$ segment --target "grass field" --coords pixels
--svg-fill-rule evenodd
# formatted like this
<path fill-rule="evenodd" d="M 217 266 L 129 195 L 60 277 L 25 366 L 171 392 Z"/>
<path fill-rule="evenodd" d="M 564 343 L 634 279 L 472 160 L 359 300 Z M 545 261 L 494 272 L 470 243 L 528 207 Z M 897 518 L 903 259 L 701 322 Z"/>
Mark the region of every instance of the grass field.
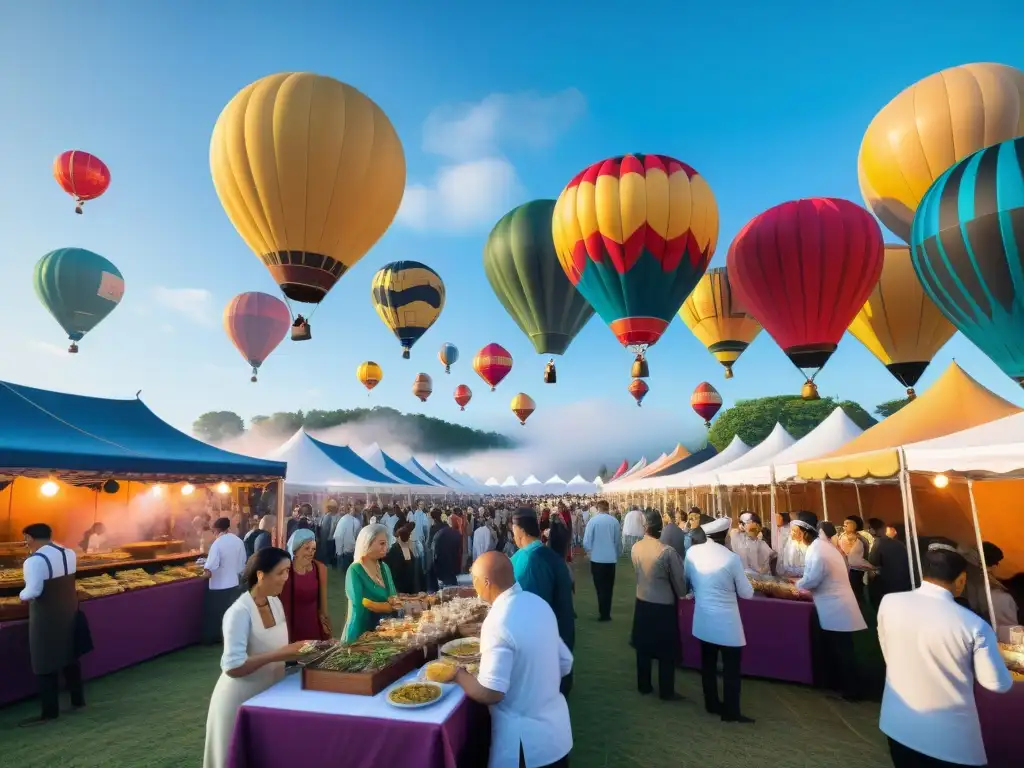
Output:
<path fill-rule="evenodd" d="M 826 698 L 822 693 L 797 686 L 753 680 L 743 681 L 743 709 L 758 722 L 753 725 L 724 724 L 702 711 L 699 674 L 692 671 L 677 671 L 677 689 L 686 698 L 670 704 L 636 693 L 634 657 L 628 643 L 634 595 L 633 569 L 623 562 L 618 571 L 612 623 L 598 623 L 593 589 L 585 563 L 578 571 L 576 674 L 570 701 L 575 744 L 572 759 L 573 768 L 625 768 L 654 765 L 735 768 L 877 768 L 890 765 L 884 738 L 878 730 L 878 704 L 850 704 Z M 35 701 L 0 709 L 0 765 L 24 768 L 136 768 L 184 768 L 201 765 L 208 700 L 218 675 L 219 648 L 190 648 L 87 683 L 88 708 L 44 727 L 17 729 L 16 722 L 37 712 Z M 343 627 L 345 606 L 341 579 L 332 575 L 331 613 L 336 633 Z"/>

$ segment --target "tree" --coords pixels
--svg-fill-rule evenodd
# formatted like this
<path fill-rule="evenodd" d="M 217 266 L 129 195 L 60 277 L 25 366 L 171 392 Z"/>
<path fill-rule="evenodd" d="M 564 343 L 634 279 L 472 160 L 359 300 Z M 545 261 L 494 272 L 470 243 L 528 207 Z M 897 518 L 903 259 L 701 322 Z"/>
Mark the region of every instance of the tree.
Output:
<path fill-rule="evenodd" d="M 217 443 L 243 434 L 245 428 L 244 423 L 240 416 L 231 411 L 215 411 L 202 414 L 193 424 L 192 428 L 195 435 L 206 442 Z"/>
<path fill-rule="evenodd" d="M 902 398 L 888 401 L 879 404 L 875 407 L 874 412 L 883 419 L 887 418 L 895 413 L 911 402 L 911 398 Z"/>
<path fill-rule="evenodd" d="M 842 407 L 847 416 L 864 430 L 878 422 L 858 404 L 851 401 L 838 401 L 830 397 L 807 401 L 798 396 L 780 395 L 747 400 L 738 400 L 736 405 L 720 413 L 709 432 L 709 442 L 719 450 L 724 449 L 737 434 L 748 446 L 758 443 L 768 436 L 778 421 L 792 436 L 798 439 L 804 436 L 821 423 L 837 407 Z"/>
<path fill-rule="evenodd" d="M 597 474 L 603 481 L 608 479 L 609 473 L 608 467 L 606 465 L 602 464 L 599 469 Z"/>

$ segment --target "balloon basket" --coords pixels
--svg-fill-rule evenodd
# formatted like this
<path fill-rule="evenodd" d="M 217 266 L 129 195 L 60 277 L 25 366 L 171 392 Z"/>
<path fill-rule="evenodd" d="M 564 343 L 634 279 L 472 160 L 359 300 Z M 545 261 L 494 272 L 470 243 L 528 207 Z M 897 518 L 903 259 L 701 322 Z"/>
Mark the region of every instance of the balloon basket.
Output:
<path fill-rule="evenodd" d="M 725 371 L 725 375 L 724 378 L 728 380 L 728 379 L 732 379 L 734 376 L 733 372 L 731 367 L 726 367 Z"/>
<path fill-rule="evenodd" d="M 496 386 L 491 386 L 489 390 L 493 392 L 496 391 Z"/>
<path fill-rule="evenodd" d="M 445 372 L 446 374 L 450 374 L 450 365 L 445 365 Z"/>
<path fill-rule="evenodd" d="M 300 316 L 293 324 L 291 327 L 291 341 L 303 341 L 311 339 L 311 329 L 309 323 Z"/>
<path fill-rule="evenodd" d="M 78 354 L 79 350 L 78 344 L 73 342 L 68 349 L 68 354 Z"/>
<path fill-rule="evenodd" d="M 812 401 L 819 400 L 820 398 L 817 387 L 813 381 L 809 380 L 802 386 L 801 395 L 802 399 L 806 401 Z"/>
<path fill-rule="evenodd" d="M 251 383 L 257 383 L 258 380 L 256 375 L 252 375 L 250 379 Z"/>
<path fill-rule="evenodd" d="M 912 400 L 916 399 L 916 393 L 914 387 L 909 387 L 906 391 L 907 399 Z"/>
<path fill-rule="evenodd" d="M 460 411 L 465 411 L 465 407 L 464 406 L 460 406 Z"/>
<path fill-rule="evenodd" d="M 544 374 L 544 384 L 557 384 L 557 372 L 553 362 L 549 362 L 546 366 Z"/>
<path fill-rule="evenodd" d="M 75 213 L 79 215 L 83 215 L 83 209 L 81 205 L 77 205 L 75 208 Z"/>
<path fill-rule="evenodd" d="M 631 378 L 646 378 L 650 376 L 648 363 L 642 354 L 638 354 L 633 363 L 631 369 Z"/>
<path fill-rule="evenodd" d="M 708 429 L 712 428 L 711 427 L 711 422 L 706 420 L 704 424 L 704 426 Z"/>
<path fill-rule="evenodd" d="M 403 359 L 410 359 L 410 350 L 408 349 L 403 349 L 402 356 Z"/>

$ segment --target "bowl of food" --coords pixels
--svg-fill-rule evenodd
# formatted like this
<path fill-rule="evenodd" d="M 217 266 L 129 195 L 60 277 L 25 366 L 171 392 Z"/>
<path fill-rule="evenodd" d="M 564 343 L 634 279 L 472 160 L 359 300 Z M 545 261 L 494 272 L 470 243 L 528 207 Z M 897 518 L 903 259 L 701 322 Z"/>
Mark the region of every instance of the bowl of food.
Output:
<path fill-rule="evenodd" d="M 399 684 L 391 689 L 387 695 L 387 700 L 390 705 L 400 708 L 419 708 L 429 706 L 437 702 L 442 697 L 444 690 L 440 684 L 428 681 L 417 681 Z"/>
<path fill-rule="evenodd" d="M 458 665 L 447 659 L 443 660 L 435 661 L 430 662 L 424 666 L 421 677 L 427 681 L 442 684 L 449 684 L 453 682 L 458 669 Z"/>
<path fill-rule="evenodd" d="M 441 646 L 440 651 L 442 657 L 448 657 L 459 662 L 478 662 L 480 659 L 480 637 L 463 637 L 448 642 Z"/>

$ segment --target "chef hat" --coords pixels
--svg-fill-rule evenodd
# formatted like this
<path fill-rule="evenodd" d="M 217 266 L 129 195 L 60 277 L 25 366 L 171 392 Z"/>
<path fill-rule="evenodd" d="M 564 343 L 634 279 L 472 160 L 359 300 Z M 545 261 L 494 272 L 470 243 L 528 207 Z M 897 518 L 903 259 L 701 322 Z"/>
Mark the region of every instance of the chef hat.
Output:
<path fill-rule="evenodd" d="M 709 523 L 702 525 L 701 528 L 705 534 L 710 535 L 718 534 L 728 531 L 731 525 L 730 518 L 718 518 Z"/>
<path fill-rule="evenodd" d="M 814 513 L 807 511 L 802 511 L 797 513 L 796 518 L 791 521 L 792 524 L 802 528 L 812 533 L 816 533 L 818 520 L 816 515 Z"/>

